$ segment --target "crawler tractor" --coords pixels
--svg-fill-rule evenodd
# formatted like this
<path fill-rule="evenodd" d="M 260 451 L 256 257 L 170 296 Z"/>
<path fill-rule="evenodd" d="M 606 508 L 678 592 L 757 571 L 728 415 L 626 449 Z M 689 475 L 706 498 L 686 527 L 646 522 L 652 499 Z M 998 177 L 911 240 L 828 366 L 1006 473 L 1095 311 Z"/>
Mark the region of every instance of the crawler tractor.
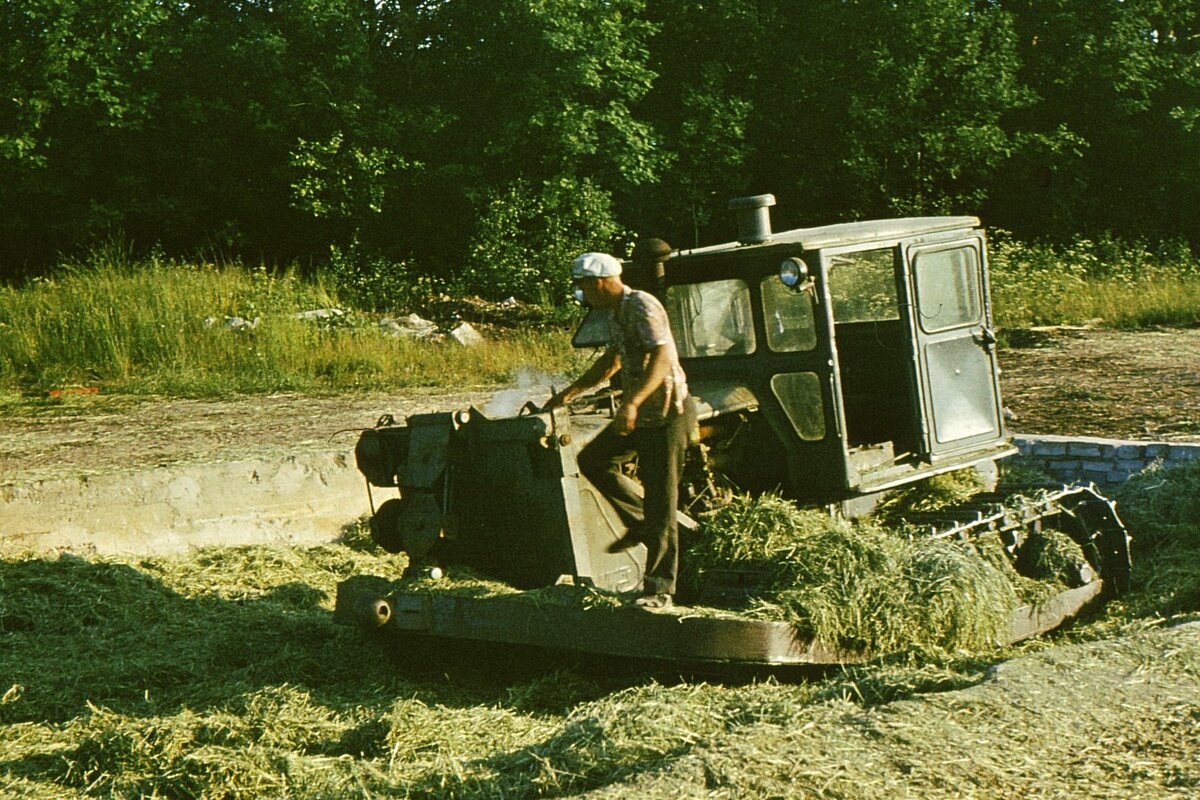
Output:
<path fill-rule="evenodd" d="M 986 238 L 977 218 L 966 216 L 889 219 L 771 232 L 769 212 L 773 196 L 738 198 L 738 242 L 662 254 L 655 268 L 640 275 L 641 286 L 661 297 L 699 413 L 699 443 L 690 455 L 688 499 L 728 486 L 745 493 L 777 492 L 797 503 L 849 515 L 867 512 L 882 494 L 952 470 L 989 468 L 1015 451 L 1005 430 L 989 301 Z M 357 464 L 372 488 L 399 492 L 376 505 L 386 491 L 372 492 L 372 537 L 388 551 L 408 553 L 410 571 L 401 581 L 354 578 L 340 585 L 336 614 L 388 637 L 433 637 L 702 664 L 804 665 L 852 661 L 860 656 L 810 638 L 786 622 L 751 619 L 732 613 L 692 613 L 685 604 L 661 615 L 595 601 L 640 590 L 645 553 L 641 546 L 613 555 L 606 547 L 626 533 L 619 515 L 578 470 L 577 455 L 612 419 L 615 394 L 605 391 L 545 413 L 532 401 L 518 415 L 491 419 L 475 408 L 410 416 L 401 423 L 386 415 L 357 441 Z M 1122 591 L 1129 575 L 1128 539 L 1111 503 L 1088 486 L 1044 491 L 1015 504 L 992 494 L 920 521 L 933 535 L 979 543 L 990 536 L 1017 565 L 1025 538 L 1044 525 L 1069 534 L 1083 549 L 1074 584 L 1046 601 L 1013 612 L 1010 642 L 1053 628 L 1092 601 Z M 505 591 L 444 591 L 432 577 L 463 566 L 503 587 Z M 574 334 L 575 347 L 602 347 L 608 324 L 602 312 L 591 311 Z M 583 597 L 566 603 L 546 601 L 547 586 Z"/>

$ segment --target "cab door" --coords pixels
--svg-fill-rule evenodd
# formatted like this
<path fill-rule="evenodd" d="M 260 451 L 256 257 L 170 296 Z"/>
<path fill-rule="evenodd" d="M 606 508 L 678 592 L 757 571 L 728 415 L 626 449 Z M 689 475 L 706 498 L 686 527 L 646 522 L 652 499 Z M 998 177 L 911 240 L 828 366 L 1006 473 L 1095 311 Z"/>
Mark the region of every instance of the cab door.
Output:
<path fill-rule="evenodd" d="M 949 242 L 909 247 L 906 254 L 910 317 L 916 351 L 915 365 L 924 421 L 924 442 L 930 459 L 1004 437 L 996 358 L 984 264 L 984 246 L 981 234 Z"/>

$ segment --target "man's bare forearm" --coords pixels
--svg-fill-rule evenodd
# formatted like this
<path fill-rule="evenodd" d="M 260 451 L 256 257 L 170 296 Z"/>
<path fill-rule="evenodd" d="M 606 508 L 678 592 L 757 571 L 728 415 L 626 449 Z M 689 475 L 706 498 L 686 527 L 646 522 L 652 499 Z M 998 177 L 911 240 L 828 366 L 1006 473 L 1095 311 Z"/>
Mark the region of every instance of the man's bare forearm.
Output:
<path fill-rule="evenodd" d="M 606 350 L 583 374 L 564 389 L 553 396 L 544 408 L 552 408 L 567 403 L 584 392 L 610 378 L 620 369 L 620 361 L 619 354 L 614 350 Z"/>

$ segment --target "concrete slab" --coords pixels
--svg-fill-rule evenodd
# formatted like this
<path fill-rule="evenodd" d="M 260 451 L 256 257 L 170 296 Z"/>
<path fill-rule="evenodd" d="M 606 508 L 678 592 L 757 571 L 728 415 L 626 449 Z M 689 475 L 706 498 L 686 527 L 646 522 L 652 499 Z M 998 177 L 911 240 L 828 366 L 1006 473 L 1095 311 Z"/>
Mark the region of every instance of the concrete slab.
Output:
<path fill-rule="evenodd" d="M 291 456 L 199 464 L 185 464 L 82 476 L 53 478 L 0 487 L 0 553 L 62 551 L 101 553 L 166 554 L 204 545 L 281 544 L 313 544 L 329 541 L 370 510 L 364 481 L 354 465 L 352 452 L 307 453 Z"/>

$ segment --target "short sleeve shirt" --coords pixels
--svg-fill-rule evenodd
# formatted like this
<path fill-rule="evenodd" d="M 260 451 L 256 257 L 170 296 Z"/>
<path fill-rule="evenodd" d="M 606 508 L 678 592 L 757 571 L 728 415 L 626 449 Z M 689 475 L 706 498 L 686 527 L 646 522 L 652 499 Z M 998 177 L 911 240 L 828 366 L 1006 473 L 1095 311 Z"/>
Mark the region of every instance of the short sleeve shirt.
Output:
<path fill-rule="evenodd" d="M 641 384 L 653 350 L 660 345 L 665 345 L 669 363 L 668 370 L 662 384 L 639 406 L 638 427 L 662 426 L 671 415 L 683 413 L 688 391 L 685 375 L 680 364 L 676 346 L 665 309 L 657 298 L 648 293 L 626 287 L 624 296 L 610 319 L 609 347 L 617 350 L 621 360 L 621 385 L 624 393 L 629 394 Z"/>

